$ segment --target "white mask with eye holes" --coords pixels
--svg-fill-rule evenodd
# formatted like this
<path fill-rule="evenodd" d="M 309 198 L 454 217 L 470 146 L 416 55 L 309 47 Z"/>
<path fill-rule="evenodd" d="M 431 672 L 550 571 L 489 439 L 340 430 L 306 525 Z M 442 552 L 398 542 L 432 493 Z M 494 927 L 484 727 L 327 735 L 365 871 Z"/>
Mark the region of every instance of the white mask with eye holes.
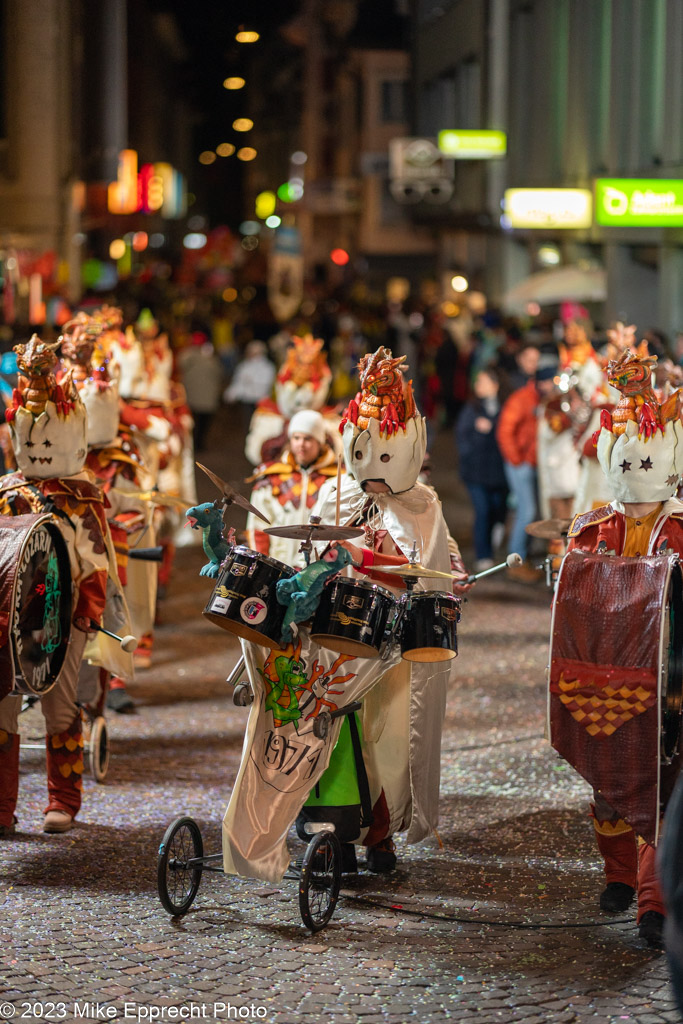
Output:
<path fill-rule="evenodd" d="M 407 420 L 405 432 L 401 427 L 390 435 L 380 431 L 378 420 L 372 419 L 366 429 L 361 429 L 349 421 L 345 425 L 342 436 L 347 471 L 354 477 L 363 490 L 369 481 L 380 481 L 386 484 L 391 493 L 397 494 L 410 489 L 417 481 L 423 462 L 427 444 L 426 421 L 420 415 Z"/>
<path fill-rule="evenodd" d="M 275 396 L 278 409 L 285 418 L 289 419 L 298 412 L 302 410 L 319 410 L 324 406 L 329 390 L 331 379 L 331 373 L 329 378 L 324 378 L 316 388 L 311 381 L 299 386 L 293 381 L 289 380 L 285 382 L 276 381 L 275 388 Z"/>
<path fill-rule="evenodd" d="M 87 438 L 89 447 L 99 446 L 109 444 L 116 438 L 119 425 L 119 400 L 117 382 L 113 381 L 107 382 L 105 386 L 89 377 L 83 384 L 80 390 L 80 396 L 87 412 Z"/>
<path fill-rule="evenodd" d="M 83 469 L 87 453 L 86 438 L 87 420 L 85 408 L 79 398 L 65 416 L 58 413 L 56 405 L 48 400 L 43 412 L 36 416 L 24 407 L 18 408 L 10 426 L 13 447 L 18 468 L 26 478 L 42 479 L 63 478 L 77 474 Z"/>

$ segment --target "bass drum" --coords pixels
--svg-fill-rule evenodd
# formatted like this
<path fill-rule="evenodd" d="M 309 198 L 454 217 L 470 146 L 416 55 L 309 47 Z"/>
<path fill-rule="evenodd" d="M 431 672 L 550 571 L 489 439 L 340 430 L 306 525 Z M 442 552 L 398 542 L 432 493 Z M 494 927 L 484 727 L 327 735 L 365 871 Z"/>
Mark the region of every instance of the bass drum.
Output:
<path fill-rule="evenodd" d="M 67 546 L 55 519 L 49 515 L 25 515 L 0 518 L 0 605 L 2 612 L 0 619 L 0 698 L 11 692 L 42 696 L 54 686 L 64 663 L 70 634 L 72 611 L 72 581 Z"/>
<path fill-rule="evenodd" d="M 657 844 L 661 817 L 661 800 L 669 786 L 668 764 L 677 758 L 680 742 L 683 672 L 683 587 L 678 554 L 672 553 L 630 557 L 573 550 L 564 557 L 560 568 L 553 606 L 548 685 L 548 724 L 551 744 L 646 842 Z"/>

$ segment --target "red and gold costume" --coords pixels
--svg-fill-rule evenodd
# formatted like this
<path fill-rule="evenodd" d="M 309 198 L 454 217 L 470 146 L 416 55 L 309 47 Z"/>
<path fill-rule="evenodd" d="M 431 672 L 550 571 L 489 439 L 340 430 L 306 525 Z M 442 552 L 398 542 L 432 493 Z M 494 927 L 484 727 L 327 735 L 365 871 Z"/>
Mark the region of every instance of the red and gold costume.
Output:
<path fill-rule="evenodd" d="M 337 460 L 330 448 L 325 446 L 314 463 L 305 468 L 298 465 L 292 453 L 286 448 L 281 458 L 260 466 L 252 479 L 253 488 L 250 500 L 270 520 L 272 525 L 282 526 L 305 523 L 315 504 L 322 484 L 337 474 Z M 247 519 L 248 541 L 250 547 L 288 564 L 303 564 L 298 552 L 300 541 L 270 536 L 259 528 L 260 521 L 250 512 Z"/>
<path fill-rule="evenodd" d="M 18 515 L 55 510 L 69 550 L 74 589 L 74 619 L 81 617 L 99 623 L 105 606 L 108 560 L 106 540 L 107 528 L 105 513 L 106 499 L 88 471 L 64 479 L 28 480 L 19 472 L 0 479 L 0 515 Z M 81 713 L 76 701 L 79 669 L 87 635 L 73 627 L 67 656 L 58 682 L 40 701 L 46 724 L 47 775 L 49 800 L 44 812 L 61 811 L 73 818 L 80 808 L 83 765 L 83 741 L 81 731 Z M 19 744 L 17 721 L 21 703 L 21 696 L 10 695 L 0 702 L 0 825 L 11 828 L 18 795 L 18 766 Z"/>
<path fill-rule="evenodd" d="M 618 555 L 631 556 L 652 554 L 663 546 L 683 556 L 683 503 L 673 499 L 638 519 L 626 515 L 612 506 L 605 506 L 575 518 L 569 532 L 569 550 L 596 552 L 600 550 L 614 551 Z M 638 891 L 638 921 L 650 910 L 664 915 L 664 907 L 656 876 L 654 844 L 638 838 L 633 829 L 596 788 L 592 813 L 598 847 L 604 860 L 606 883 L 620 882 Z M 679 757 L 672 764 L 662 768 L 661 790 L 663 808 L 671 792 L 679 769 Z M 617 709 L 618 699 L 609 701 Z M 636 714 L 640 706 L 636 700 Z"/>
<path fill-rule="evenodd" d="M 314 339 L 310 334 L 303 337 L 294 337 L 283 364 L 278 373 L 275 384 L 275 397 L 260 400 L 252 417 L 245 445 L 245 453 L 250 462 L 258 466 L 277 458 L 286 444 L 289 421 L 296 413 L 305 410 L 319 411 L 326 422 L 326 443 L 338 453 L 341 449 L 338 430 L 339 416 L 334 407 L 325 404 L 329 393 L 332 377 L 321 339 Z"/>
<path fill-rule="evenodd" d="M 677 735 L 662 758 L 660 743 L 661 664 L 663 645 L 662 609 L 668 608 L 671 573 L 679 571 L 675 555 L 683 557 L 683 503 L 674 497 L 683 467 L 683 433 L 677 392 L 660 405 L 651 387 L 651 369 L 656 360 L 626 349 L 607 365 L 608 382 L 623 396 L 614 411 L 601 410 L 600 427 L 594 438 L 598 459 L 614 501 L 575 517 L 568 532 L 569 550 L 561 568 L 553 617 L 549 701 L 551 743 L 593 785 L 595 801 L 592 809 L 598 845 L 604 860 L 607 887 L 600 897 L 603 910 L 624 910 L 637 889 L 639 933 L 652 946 L 660 946 L 664 909 L 655 871 L 655 852 L 661 817 L 680 767 Z M 583 560 L 576 552 L 591 553 Z"/>

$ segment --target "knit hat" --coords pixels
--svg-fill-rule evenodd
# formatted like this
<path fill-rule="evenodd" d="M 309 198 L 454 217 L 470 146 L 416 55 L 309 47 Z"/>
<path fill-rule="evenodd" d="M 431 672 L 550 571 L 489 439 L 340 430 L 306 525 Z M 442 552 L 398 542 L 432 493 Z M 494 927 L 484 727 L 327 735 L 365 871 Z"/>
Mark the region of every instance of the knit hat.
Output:
<path fill-rule="evenodd" d="M 322 445 L 326 443 L 326 431 L 325 422 L 321 414 L 313 410 L 301 410 L 293 415 L 288 426 L 288 437 L 291 438 L 294 433 L 299 433 L 311 436 Z"/>

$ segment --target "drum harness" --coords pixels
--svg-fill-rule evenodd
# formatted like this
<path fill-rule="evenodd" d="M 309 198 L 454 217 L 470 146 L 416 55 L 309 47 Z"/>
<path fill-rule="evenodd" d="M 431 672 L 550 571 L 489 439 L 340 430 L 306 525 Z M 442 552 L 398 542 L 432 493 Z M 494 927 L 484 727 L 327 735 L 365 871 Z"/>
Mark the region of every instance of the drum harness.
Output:
<path fill-rule="evenodd" d="M 66 512 L 65 512 L 57 506 L 53 499 L 47 497 L 33 484 L 26 482 L 24 485 L 35 496 L 46 511 L 54 515 L 68 524 L 75 533 L 76 527 Z M 13 499 L 9 497 L 8 501 L 11 507 L 13 507 Z"/>

